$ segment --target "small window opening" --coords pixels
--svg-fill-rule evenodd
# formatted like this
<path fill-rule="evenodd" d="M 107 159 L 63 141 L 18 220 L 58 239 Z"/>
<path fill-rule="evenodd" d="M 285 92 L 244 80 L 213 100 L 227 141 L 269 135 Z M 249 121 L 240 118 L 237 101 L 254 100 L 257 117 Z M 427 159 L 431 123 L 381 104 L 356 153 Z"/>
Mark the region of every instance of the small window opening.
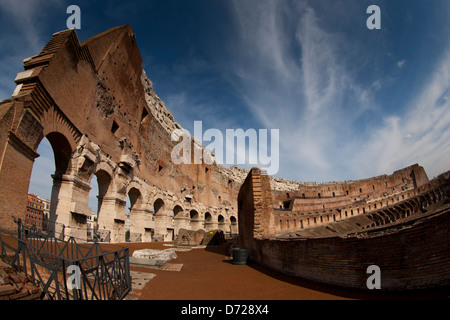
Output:
<path fill-rule="evenodd" d="M 141 118 L 141 125 L 142 123 L 146 118 L 148 116 L 148 112 L 144 106 Z"/>
<path fill-rule="evenodd" d="M 113 120 L 113 122 L 111 130 L 112 133 L 115 134 L 119 128 L 119 126 L 116 121 Z"/>

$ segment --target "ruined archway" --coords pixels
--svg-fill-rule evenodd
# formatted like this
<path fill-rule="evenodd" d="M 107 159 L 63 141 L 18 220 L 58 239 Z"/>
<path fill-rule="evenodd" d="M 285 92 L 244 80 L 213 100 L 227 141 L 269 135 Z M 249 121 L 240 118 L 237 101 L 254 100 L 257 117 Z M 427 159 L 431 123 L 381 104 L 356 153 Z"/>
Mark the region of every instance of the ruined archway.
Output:
<path fill-rule="evenodd" d="M 227 231 L 226 228 L 225 219 L 223 215 L 219 215 L 218 218 L 218 229 L 219 229 L 225 232 Z"/>
<path fill-rule="evenodd" d="M 236 235 L 238 232 L 237 220 L 235 216 L 231 216 L 230 219 L 230 234 L 232 235 Z"/>
<path fill-rule="evenodd" d="M 135 186 L 130 186 L 127 195 L 129 198 L 129 207 L 130 235 L 130 241 L 134 242 L 138 242 L 145 241 L 143 242 L 151 241 L 152 235 L 152 231 L 149 227 L 148 222 L 149 217 L 146 216 L 146 213 L 143 207 L 143 196 L 141 191 Z"/>
<path fill-rule="evenodd" d="M 157 199 L 156 199 L 153 205 L 153 215 L 156 216 L 160 216 L 164 214 L 165 204 L 163 200 L 159 198 Z"/>
<path fill-rule="evenodd" d="M 91 231 L 93 240 L 100 240 L 104 238 L 104 230 L 108 230 L 110 237 L 115 238 L 116 223 L 112 220 L 107 229 L 105 226 L 108 222 L 109 216 L 116 210 L 115 205 L 115 200 L 110 195 L 112 177 L 110 173 L 100 168 L 93 176 L 91 180 L 90 203 L 90 207 L 93 211 L 93 216 L 90 223 L 88 223 L 88 240 Z M 96 200 L 91 205 L 91 199 L 95 196 Z M 100 232 L 103 233 L 102 237 L 100 236 Z M 118 227 L 120 230 L 121 224 Z"/>
<path fill-rule="evenodd" d="M 190 218 L 190 229 L 193 230 L 197 230 L 202 229 L 203 225 L 202 226 L 202 222 L 200 219 L 200 215 L 197 210 L 191 208 L 189 216 Z"/>
<path fill-rule="evenodd" d="M 186 219 L 184 216 L 184 209 L 179 205 L 175 205 L 175 206 L 172 211 L 173 217 L 174 235 L 174 239 L 178 234 L 180 229 L 184 227 L 184 222 L 185 224 Z"/>
<path fill-rule="evenodd" d="M 212 215 L 208 212 L 205 213 L 205 218 L 204 229 L 207 231 L 212 230 L 214 229 L 214 225 L 212 217 Z"/>
<path fill-rule="evenodd" d="M 71 158 L 73 151 L 72 146 L 68 139 L 61 133 L 57 132 L 50 132 L 39 142 L 39 146 L 43 143 L 47 142 L 51 147 L 51 151 L 47 149 L 44 156 L 48 158 L 53 156 L 54 164 L 54 171 L 51 175 L 50 206 L 50 210 L 48 214 L 47 229 L 49 232 L 57 237 L 63 238 L 66 236 L 72 236 L 82 239 L 86 239 L 86 218 L 78 208 L 74 207 L 72 200 L 79 187 L 75 186 L 73 179 L 65 175 L 70 169 Z"/>
<path fill-rule="evenodd" d="M 163 241 L 169 238 L 173 238 L 173 229 L 172 216 L 169 216 L 167 211 L 166 204 L 162 198 L 158 198 L 154 201 L 153 206 L 154 232 L 155 240 L 159 241 Z"/>

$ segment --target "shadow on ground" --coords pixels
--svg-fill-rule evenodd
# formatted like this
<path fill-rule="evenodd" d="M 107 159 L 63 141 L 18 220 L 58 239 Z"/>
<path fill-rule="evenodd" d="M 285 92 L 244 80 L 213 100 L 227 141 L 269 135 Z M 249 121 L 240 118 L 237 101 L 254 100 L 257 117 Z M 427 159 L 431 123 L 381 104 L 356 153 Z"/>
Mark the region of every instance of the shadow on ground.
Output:
<path fill-rule="evenodd" d="M 249 261 L 246 265 L 257 271 L 271 277 L 276 280 L 281 281 L 304 288 L 337 296 L 348 299 L 369 300 L 448 300 L 450 297 L 450 286 L 445 286 L 433 289 L 423 290 L 399 291 L 368 290 L 366 291 L 323 284 L 304 279 L 283 274 L 263 266 L 251 261 Z M 210 252 L 215 253 L 227 257 L 221 262 L 225 263 L 232 264 L 231 251 L 230 247 L 231 243 L 228 242 L 223 244 L 215 246 L 209 246 L 204 249 Z"/>

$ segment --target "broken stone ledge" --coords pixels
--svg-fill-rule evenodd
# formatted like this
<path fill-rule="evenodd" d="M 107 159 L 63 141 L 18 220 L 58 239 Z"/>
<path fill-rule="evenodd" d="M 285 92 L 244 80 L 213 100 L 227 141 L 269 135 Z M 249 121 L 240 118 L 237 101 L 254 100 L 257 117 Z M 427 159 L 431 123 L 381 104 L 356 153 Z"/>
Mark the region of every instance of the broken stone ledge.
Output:
<path fill-rule="evenodd" d="M 178 258 L 176 254 L 173 250 L 169 249 L 164 250 L 148 249 L 140 249 L 142 250 L 137 250 L 133 252 L 132 256 L 130 258 L 130 263 L 136 265 L 150 266 L 159 267 L 163 267 L 169 260 Z"/>

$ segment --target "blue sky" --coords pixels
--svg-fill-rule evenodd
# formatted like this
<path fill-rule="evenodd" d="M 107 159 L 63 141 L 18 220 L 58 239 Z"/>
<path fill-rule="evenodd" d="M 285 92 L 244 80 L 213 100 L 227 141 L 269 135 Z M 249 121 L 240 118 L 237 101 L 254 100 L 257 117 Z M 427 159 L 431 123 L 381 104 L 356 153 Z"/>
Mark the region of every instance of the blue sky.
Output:
<path fill-rule="evenodd" d="M 9 98 L 15 87 L 13 80 L 22 67 L 22 60 L 39 52 L 54 32 L 66 29 L 66 9 L 71 3 L 81 7 L 81 30 L 76 31 L 81 41 L 116 25 L 130 24 L 134 29 L 143 60 L 143 67 L 154 84 L 155 90 L 180 124 L 192 133 L 195 119 L 203 121 L 203 128 L 232 129 L 280 129 L 280 171 L 274 176 L 301 181 L 337 181 L 366 178 L 391 172 L 416 163 L 424 166 L 430 178 L 450 168 L 450 2 L 445 0 L 424 1 L 330 0 L 213 0 L 159 1 L 32 1 L 0 0 L 0 99 Z M 381 30 L 370 30 L 366 27 L 367 7 L 374 4 L 381 8 Z M 52 151 L 42 143 L 38 152 L 42 155 L 35 163 L 42 165 L 41 174 L 47 176 L 44 168 L 52 166 Z M 41 178 L 33 178 L 35 190 L 45 189 L 37 186 Z"/>

